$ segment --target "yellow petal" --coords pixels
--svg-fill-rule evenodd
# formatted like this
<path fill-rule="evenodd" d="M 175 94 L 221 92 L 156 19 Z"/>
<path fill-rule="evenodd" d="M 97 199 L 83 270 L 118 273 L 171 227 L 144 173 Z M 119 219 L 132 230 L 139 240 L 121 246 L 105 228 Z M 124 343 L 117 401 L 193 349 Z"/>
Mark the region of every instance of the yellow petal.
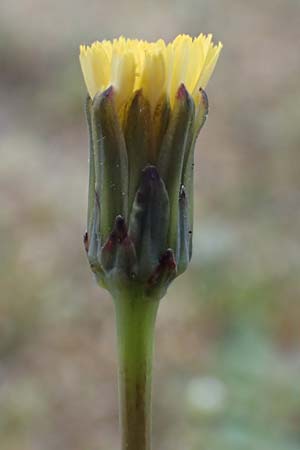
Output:
<path fill-rule="evenodd" d="M 151 107 L 152 113 L 158 101 L 164 92 L 165 90 L 165 60 L 162 52 L 157 52 L 146 50 L 145 53 L 144 63 L 141 80 L 141 87 L 143 90 L 144 96 L 149 100 Z"/>
<path fill-rule="evenodd" d="M 199 88 L 205 88 L 213 72 L 218 59 L 222 48 L 223 47 L 221 43 L 220 43 L 216 46 L 210 49 L 209 53 L 206 60 L 204 69 L 201 75 L 199 82 Z"/>
<path fill-rule="evenodd" d="M 135 80 L 135 64 L 134 55 L 130 52 L 125 53 L 117 46 L 114 47 L 112 52 L 111 71 L 110 85 L 114 87 L 116 93 L 116 97 L 117 107 L 122 107 L 126 102 L 132 94 Z"/>

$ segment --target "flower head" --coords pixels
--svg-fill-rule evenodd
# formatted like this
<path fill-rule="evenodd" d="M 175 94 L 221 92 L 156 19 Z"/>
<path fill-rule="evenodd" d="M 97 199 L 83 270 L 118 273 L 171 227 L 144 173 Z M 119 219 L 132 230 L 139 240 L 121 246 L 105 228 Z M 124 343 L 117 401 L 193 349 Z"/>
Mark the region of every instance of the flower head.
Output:
<path fill-rule="evenodd" d="M 139 289 L 143 296 L 161 298 L 172 280 L 186 269 L 191 258 L 192 249 L 193 199 L 193 163 L 195 142 L 208 114 L 208 102 L 204 89 L 213 71 L 222 47 L 221 43 L 214 46 L 211 35 L 201 35 L 197 38 L 181 35 L 168 45 L 162 40 L 152 43 L 121 38 L 110 41 L 96 42 L 89 47 L 80 46 L 80 62 L 89 95 L 86 108 L 90 139 L 90 172 L 87 233 L 85 237 L 85 246 L 90 264 L 99 282 L 114 294 L 116 290 Z"/>
<path fill-rule="evenodd" d="M 95 42 L 90 46 L 81 45 L 80 50 L 80 62 L 89 95 L 93 99 L 96 93 L 105 91 L 111 85 L 115 90 L 117 107 L 122 108 L 130 99 L 135 92 L 142 89 L 145 97 L 150 103 L 153 111 L 162 96 L 166 94 L 173 108 L 178 87 L 183 83 L 191 96 L 198 102 L 200 88 L 204 89 L 213 71 L 223 44 L 213 45 L 211 33 L 207 36 L 200 34 L 196 39 L 186 35 L 178 35 L 174 41 L 167 44 L 161 39 L 155 42 L 149 42 L 121 37 L 112 41 Z"/>

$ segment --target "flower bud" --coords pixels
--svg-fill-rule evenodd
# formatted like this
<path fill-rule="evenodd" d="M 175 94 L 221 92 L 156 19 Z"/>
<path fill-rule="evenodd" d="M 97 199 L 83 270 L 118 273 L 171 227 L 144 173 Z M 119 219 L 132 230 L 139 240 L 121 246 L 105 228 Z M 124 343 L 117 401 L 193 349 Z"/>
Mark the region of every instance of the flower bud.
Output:
<path fill-rule="evenodd" d="M 210 36 L 201 35 L 194 40 L 187 36 L 180 36 L 167 47 L 162 40 L 152 44 L 122 39 L 81 48 L 81 64 L 89 92 L 86 107 L 90 146 L 89 169 L 88 218 L 84 243 L 90 265 L 99 283 L 113 294 L 121 290 L 137 290 L 145 297 L 158 299 L 164 295 L 171 281 L 186 270 L 192 255 L 193 195 L 193 167 L 195 142 L 208 114 L 208 101 L 202 85 L 208 81 L 222 46 L 213 46 Z M 200 58 L 196 66 L 194 61 L 185 61 L 188 53 Z M 101 69 L 101 63 L 109 65 Z"/>

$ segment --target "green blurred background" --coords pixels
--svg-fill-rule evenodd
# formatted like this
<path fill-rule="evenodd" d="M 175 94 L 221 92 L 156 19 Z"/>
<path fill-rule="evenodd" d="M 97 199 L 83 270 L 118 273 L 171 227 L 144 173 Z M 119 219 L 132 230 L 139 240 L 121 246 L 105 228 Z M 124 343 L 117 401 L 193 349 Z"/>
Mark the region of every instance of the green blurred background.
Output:
<path fill-rule="evenodd" d="M 115 450 L 119 448 L 116 379 L 116 357 L 112 301 L 107 294 L 97 287 L 88 266 L 82 244 L 87 205 L 87 133 L 83 110 L 85 90 L 78 62 L 78 44 L 121 35 L 150 39 L 172 39 L 179 33 L 213 32 L 216 41 L 222 40 L 225 47 L 207 91 L 210 101 L 210 115 L 199 139 L 196 158 L 196 211 L 193 261 L 188 271 L 174 283 L 161 305 L 157 327 L 154 393 L 154 450 L 300 450 L 300 282 L 300 248 L 299 244 L 300 206 L 300 86 L 299 82 L 300 2 L 296 0 L 241 0 L 132 1 L 0 0 L 0 150 L 1 241 L 0 278 L 0 450 Z"/>

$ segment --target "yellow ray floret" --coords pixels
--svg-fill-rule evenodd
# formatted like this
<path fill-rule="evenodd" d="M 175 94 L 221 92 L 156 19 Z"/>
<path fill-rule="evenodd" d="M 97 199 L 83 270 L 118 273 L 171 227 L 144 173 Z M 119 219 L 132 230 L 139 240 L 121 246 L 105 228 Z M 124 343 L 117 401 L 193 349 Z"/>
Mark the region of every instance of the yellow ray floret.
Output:
<path fill-rule="evenodd" d="M 115 88 L 117 107 L 121 109 L 137 90 L 142 89 L 153 110 L 162 95 L 167 95 L 172 107 L 179 85 L 183 83 L 188 91 L 197 102 L 199 89 L 204 88 L 212 74 L 223 44 L 213 45 L 212 40 L 212 35 L 207 35 L 200 34 L 196 39 L 186 35 L 179 35 L 173 42 L 166 44 L 162 39 L 151 43 L 144 41 L 121 38 L 110 41 L 95 42 L 90 46 L 80 45 L 80 64 L 89 94 L 93 99 L 97 92 L 102 92 L 111 86 Z"/>

